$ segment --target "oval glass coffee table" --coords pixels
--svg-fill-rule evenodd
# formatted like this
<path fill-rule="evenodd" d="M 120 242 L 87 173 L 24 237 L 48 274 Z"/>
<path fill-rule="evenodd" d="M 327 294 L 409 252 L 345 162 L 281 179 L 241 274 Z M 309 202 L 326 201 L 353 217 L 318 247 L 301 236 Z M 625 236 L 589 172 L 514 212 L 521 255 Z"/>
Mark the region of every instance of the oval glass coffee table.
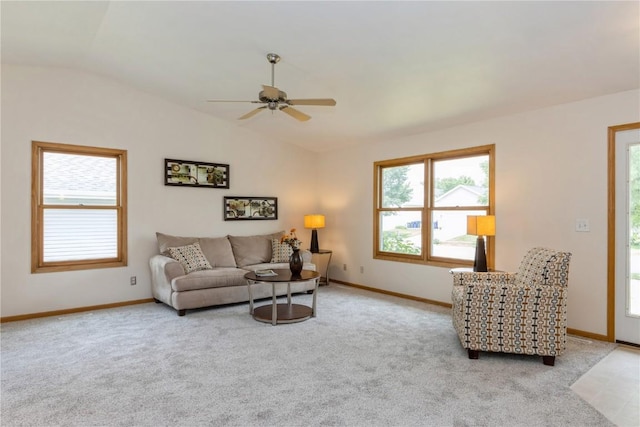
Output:
<path fill-rule="evenodd" d="M 246 273 L 244 277 L 247 281 L 249 294 L 249 304 L 250 312 L 256 320 L 274 325 L 281 323 L 291 323 L 300 322 L 316 316 L 316 299 L 320 276 L 319 272 L 308 270 L 302 270 L 301 274 L 297 275 L 293 275 L 289 269 L 273 269 L 274 275 L 266 276 L 262 275 L 258 275 L 254 272 Z M 291 283 L 304 281 L 315 280 L 315 287 L 313 291 L 312 303 L 312 307 L 299 304 L 292 304 L 291 291 Z M 254 308 L 252 290 L 252 286 L 257 283 L 271 283 L 272 287 L 272 304 Z M 279 283 L 287 283 L 287 303 L 278 304 L 276 296 L 276 285 Z"/>

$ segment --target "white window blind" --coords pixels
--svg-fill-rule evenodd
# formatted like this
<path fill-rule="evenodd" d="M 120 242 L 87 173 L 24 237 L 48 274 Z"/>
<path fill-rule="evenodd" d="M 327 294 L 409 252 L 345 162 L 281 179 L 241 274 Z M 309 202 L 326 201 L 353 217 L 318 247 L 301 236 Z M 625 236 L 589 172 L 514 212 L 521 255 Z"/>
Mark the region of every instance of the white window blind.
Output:
<path fill-rule="evenodd" d="M 43 158 L 43 199 L 44 203 L 43 222 L 43 262 L 113 258 L 117 257 L 117 211 L 113 209 L 94 209 L 100 206 L 115 206 L 117 199 L 117 163 L 115 158 L 52 152 L 45 152 Z M 81 207 L 78 209 L 60 209 L 55 207 L 60 205 Z"/>
<path fill-rule="evenodd" d="M 54 209 L 44 209 L 44 233 L 43 258 L 45 262 L 113 258 L 117 257 L 117 214 L 115 210 Z"/>
<path fill-rule="evenodd" d="M 32 255 L 32 271 L 59 271 L 69 269 L 97 268 L 126 265 L 126 151 L 93 147 L 75 146 L 63 144 L 33 142 L 33 153 L 35 163 L 33 189 L 35 195 L 32 228 L 37 237 Z"/>

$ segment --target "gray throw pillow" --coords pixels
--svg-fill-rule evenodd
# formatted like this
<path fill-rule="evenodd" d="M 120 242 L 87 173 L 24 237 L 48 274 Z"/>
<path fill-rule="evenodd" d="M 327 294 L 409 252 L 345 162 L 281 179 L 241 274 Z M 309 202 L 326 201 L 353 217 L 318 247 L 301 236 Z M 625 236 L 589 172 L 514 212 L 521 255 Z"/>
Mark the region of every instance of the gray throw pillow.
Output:
<path fill-rule="evenodd" d="M 269 263 L 272 258 L 272 250 L 271 239 L 279 239 L 284 235 L 284 231 L 265 235 L 243 236 L 228 236 L 230 242 L 232 247 L 235 260 L 238 267 L 243 267 L 263 263 Z"/>
<path fill-rule="evenodd" d="M 198 237 L 186 237 L 174 236 L 157 232 L 156 233 L 159 253 L 166 256 L 170 256 L 168 248 L 173 247 L 178 247 L 192 244 L 198 241 Z"/>
<path fill-rule="evenodd" d="M 227 237 L 219 237 L 217 238 L 200 238 L 198 241 L 205 256 L 213 267 L 236 267 L 236 264 L 231 245 Z"/>

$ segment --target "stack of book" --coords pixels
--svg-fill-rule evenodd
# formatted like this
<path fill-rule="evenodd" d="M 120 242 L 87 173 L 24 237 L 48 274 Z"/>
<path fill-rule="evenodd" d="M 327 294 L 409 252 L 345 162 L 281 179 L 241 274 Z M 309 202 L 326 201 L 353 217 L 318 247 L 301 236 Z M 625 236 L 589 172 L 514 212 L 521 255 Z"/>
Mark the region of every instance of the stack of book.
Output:
<path fill-rule="evenodd" d="M 262 270 L 256 270 L 255 272 L 256 276 L 262 277 L 271 276 L 277 276 L 277 273 L 270 269 L 264 269 Z"/>

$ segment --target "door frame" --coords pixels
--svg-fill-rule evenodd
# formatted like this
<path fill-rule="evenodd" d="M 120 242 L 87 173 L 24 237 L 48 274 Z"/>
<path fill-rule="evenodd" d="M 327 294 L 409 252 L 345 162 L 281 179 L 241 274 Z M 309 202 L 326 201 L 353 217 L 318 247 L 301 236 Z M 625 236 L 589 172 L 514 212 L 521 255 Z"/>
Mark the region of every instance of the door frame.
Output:
<path fill-rule="evenodd" d="M 616 242 L 615 237 L 615 204 L 616 200 L 615 195 L 615 153 L 616 133 L 623 131 L 640 129 L 640 122 L 626 124 L 613 126 L 608 127 L 608 212 L 607 263 L 607 341 L 615 342 L 615 246 Z"/>

